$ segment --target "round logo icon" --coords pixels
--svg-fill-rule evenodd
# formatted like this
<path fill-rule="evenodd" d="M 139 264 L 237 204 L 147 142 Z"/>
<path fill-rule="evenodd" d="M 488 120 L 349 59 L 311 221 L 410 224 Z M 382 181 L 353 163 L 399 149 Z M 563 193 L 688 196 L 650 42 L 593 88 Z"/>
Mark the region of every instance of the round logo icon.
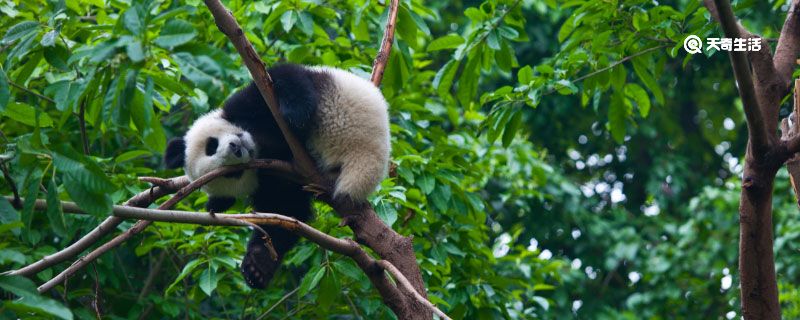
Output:
<path fill-rule="evenodd" d="M 694 35 L 689 35 L 689 36 L 685 38 L 683 45 L 685 51 L 691 54 L 695 54 L 703 52 L 702 51 L 702 41 L 698 36 Z"/>

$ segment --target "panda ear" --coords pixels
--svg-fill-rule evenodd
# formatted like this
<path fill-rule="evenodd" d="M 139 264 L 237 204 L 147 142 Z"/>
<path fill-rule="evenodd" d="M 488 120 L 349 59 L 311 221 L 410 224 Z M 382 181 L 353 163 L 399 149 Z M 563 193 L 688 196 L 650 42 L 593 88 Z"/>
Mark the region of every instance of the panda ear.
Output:
<path fill-rule="evenodd" d="M 172 138 L 168 143 L 166 150 L 165 149 L 164 161 L 168 169 L 172 169 L 182 167 L 185 165 L 185 156 L 186 144 L 184 138 Z"/>

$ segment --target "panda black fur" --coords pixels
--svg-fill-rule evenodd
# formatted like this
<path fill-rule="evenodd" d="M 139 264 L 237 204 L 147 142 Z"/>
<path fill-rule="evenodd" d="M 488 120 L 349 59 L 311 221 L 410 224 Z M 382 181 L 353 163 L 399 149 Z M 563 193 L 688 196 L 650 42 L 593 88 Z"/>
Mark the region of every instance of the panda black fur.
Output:
<path fill-rule="evenodd" d="M 284 63 L 268 70 L 280 105 L 280 111 L 291 129 L 313 157 L 323 175 L 336 180 L 333 192 L 335 198 L 346 197 L 353 201 L 363 202 L 385 176 L 388 165 L 390 148 L 387 104 L 379 90 L 370 82 L 346 71 L 327 67 L 310 67 Z M 227 99 L 222 109 L 210 112 L 197 120 L 184 137 L 171 140 L 165 153 L 165 163 L 172 168 L 183 167 L 192 180 L 221 166 L 247 162 L 252 158 L 291 160 L 292 154 L 256 85 L 252 83 Z M 216 179 L 202 189 L 210 196 L 206 208 L 211 212 L 225 211 L 233 205 L 237 197 L 248 197 L 256 211 L 287 214 L 305 222 L 312 217 L 311 196 L 299 185 L 258 170 L 249 170 Z M 278 227 L 260 226 L 269 233 L 279 258 L 276 262 L 270 258 L 260 234 L 254 231 L 242 262 L 241 270 L 249 286 L 256 288 L 265 288 L 280 265 L 281 258 L 296 244 L 297 236 Z M 209 146 L 212 137 L 218 141 L 216 146 Z"/>

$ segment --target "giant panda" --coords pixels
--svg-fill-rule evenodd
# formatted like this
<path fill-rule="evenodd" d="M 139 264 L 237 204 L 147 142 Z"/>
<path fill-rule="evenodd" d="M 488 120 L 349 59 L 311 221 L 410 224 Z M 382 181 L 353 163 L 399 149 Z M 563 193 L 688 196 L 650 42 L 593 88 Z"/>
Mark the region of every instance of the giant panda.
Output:
<path fill-rule="evenodd" d="M 346 71 L 334 68 L 291 64 L 283 64 L 269 69 L 281 113 L 292 131 L 305 146 L 323 176 L 334 181 L 333 198 L 364 203 L 385 176 L 388 168 L 390 145 L 387 103 L 379 89 L 367 80 Z M 254 158 L 292 161 L 292 154 L 279 128 L 255 84 L 251 83 L 227 99 L 221 109 L 209 112 L 195 121 L 184 136 L 170 141 L 165 152 L 165 162 L 168 168 L 183 167 L 188 177 L 193 180 L 221 166 L 248 162 Z M 210 212 L 221 212 L 230 208 L 238 198 L 248 198 L 255 211 L 285 214 L 305 222 L 312 217 L 311 196 L 302 186 L 270 174 L 262 170 L 246 170 L 215 179 L 202 188 L 209 198 L 205 208 Z M 241 265 L 241 271 L 248 285 L 253 288 L 265 288 L 280 265 L 283 255 L 293 247 L 298 237 L 279 227 L 259 226 L 269 233 L 279 259 L 272 260 L 259 233 L 254 230 Z"/>

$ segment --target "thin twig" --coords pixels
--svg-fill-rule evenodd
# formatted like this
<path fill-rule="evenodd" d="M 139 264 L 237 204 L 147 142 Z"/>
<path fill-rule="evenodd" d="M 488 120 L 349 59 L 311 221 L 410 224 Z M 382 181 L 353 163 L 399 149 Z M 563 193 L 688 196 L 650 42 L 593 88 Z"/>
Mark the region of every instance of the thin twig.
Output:
<path fill-rule="evenodd" d="M 387 9 L 389 12 L 386 26 L 379 50 L 374 60 L 372 73 L 371 77 L 371 81 L 376 87 L 380 86 L 388 60 L 390 56 L 394 38 L 397 16 L 399 5 L 399 0 L 391 0 Z"/>
<path fill-rule="evenodd" d="M 257 318 L 256 319 L 256 320 L 260 320 L 267 316 L 270 312 L 284 301 L 294 294 L 299 291 L 300 287 L 297 287 L 291 291 L 286 294 L 282 297 L 266 311 Z"/>
<path fill-rule="evenodd" d="M 4 178 L 7 182 L 13 194 L 13 198 L 9 200 L 14 208 L 21 209 L 23 204 L 20 197 L 16 184 L 12 178 L 5 163 L 0 163 L 0 169 L 2 171 Z"/>
<path fill-rule="evenodd" d="M 78 116 L 80 133 L 83 149 L 85 156 L 90 154 L 88 137 L 87 136 L 85 120 L 85 110 L 86 100 L 85 98 L 81 100 L 79 112 Z"/>
<path fill-rule="evenodd" d="M 23 86 L 9 80 L 8 83 L 12 86 L 23 91 L 33 95 L 54 104 L 56 103 L 54 100 L 48 97 L 31 90 Z"/>

